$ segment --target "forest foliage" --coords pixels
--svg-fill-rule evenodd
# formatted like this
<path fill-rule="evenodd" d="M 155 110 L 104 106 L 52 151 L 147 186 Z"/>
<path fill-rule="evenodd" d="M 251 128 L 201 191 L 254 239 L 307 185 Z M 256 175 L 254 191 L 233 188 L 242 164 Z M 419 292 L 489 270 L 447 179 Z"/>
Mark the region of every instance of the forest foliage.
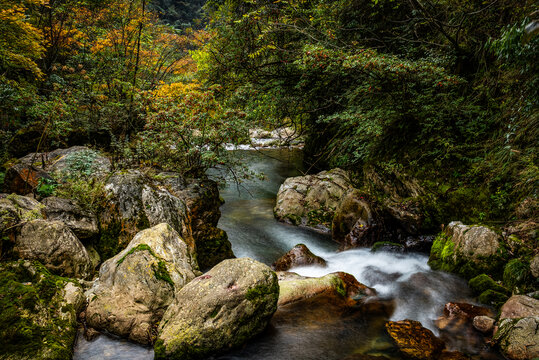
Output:
<path fill-rule="evenodd" d="M 0 110 L 1 162 L 7 167 L 12 158 L 31 152 L 78 144 L 88 144 L 106 149 L 120 159 L 117 166 L 139 164 L 165 167 L 200 176 L 211 166 L 230 166 L 224 144 L 247 142 L 248 128 L 294 126 L 307 134 L 306 158 L 312 170 L 338 166 L 354 171 L 360 177 L 366 167 L 392 174 L 406 174 L 418 179 L 434 198 L 455 206 L 436 210 L 440 223 L 453 216 L 474 221 L 512 219 L 523 200 L 536 216 L 539 169 L 537 164 L 538 114 L 538 7 L 534 1 L 486 0 L 247 0 L 214 0 L 204 1 L 146 0 L 0 0 Z"/>

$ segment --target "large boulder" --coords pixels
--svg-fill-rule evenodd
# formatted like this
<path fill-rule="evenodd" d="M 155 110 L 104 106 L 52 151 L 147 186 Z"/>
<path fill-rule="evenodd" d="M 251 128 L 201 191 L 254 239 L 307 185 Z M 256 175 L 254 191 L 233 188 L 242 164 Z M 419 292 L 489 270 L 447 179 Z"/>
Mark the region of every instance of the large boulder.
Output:
<path fill-rule="evenodd" d="M 49 221 L 38 219 L 25 223 L 22 227 L 19 234 L 16 238 L 15 243 L 14 252 L 19 258 L 31 260 L 37 260 L 44 264 L 44 266 L 54 274 L 70 277 L 81 278 L 86 278 L 91 275 L 92 265 L 88 253 L 83 245 L 74 234 L 63 222 L 57 221 Z"/>
<path fill-rule="evenodd" d="M 62 149 L 57 149 L 49 152 L 39 153 L 31 153 L 19 159 L 19 163 L 36 167 L 50 174 L 54 174 L 60 176 L 93 176 L 98 177 L 108 174 L 111 170 L 111 163 L 109 159 L 96 151 L 84 146 L 73 146 L 73 147 Z"/>
<path fill-rule="evenodd" d="M 175 196 L 179 198 L 184 202 L 188 209 L 192 235 L 194 239 L 196 246 L 199 265 L 201 269 L 211 268 L 223 260 L 235 257 L 226 233 L 223 229 L 216 228 L 221 214 L 220 209 L 222 202 L 216 182 L 208 179 L 184 179 L 176 173 L 161 173 L 157 176 L 161 179 L 161 183 Z"/>
<path fill-rule="evenodd" d="M 189 216 L 184 202 L 172 194 L 164 187 L 153 181 L 138 170 L 132 170 L 125 172 L 118 172 L 109 177 L 104 188 L 108 194 L 108 204 L 105 210 L 100 214 L 101 234 L 97 247 L 102 257 L 107 258 L 117 254 L 138 232 L 161 223 L 167 223 L 178 232 L 184 241 L 194 250 L 195 246 L 189 223 Z"/>
<path fill-rule="evenodd" d="M 343 197 L 348 191 L 352 189 L 348 173 L 345 171 L 337 168 L 329 171 L 323 171 L 319 174 L 287 178 L 278 191 L 276 203 L 274 210 L 275 216 L 278 220 L 296 225 L 301 225 L 316 228 L 320 230 L 329 231 L 336 211 Z"/>
<path fill-rule="evenodd" d="M 314 254 L 308 249 L 306 245 L 302 244 L 298 244 L 288 252 L 281 257 L 273 264 L 273 268 L 277 271 L 286 271 L 293 267 L 311 265 L 326 266 L 326 261 L 322 258 Z"/>
<path fill-rule="evenodd" d="M 332 273 L 319 278 L 314 278 L 304 277 L 294 273 L 286 272 L 280 272 L 278 273 L 280 291 L 278 305 L 281 306 L 321 295 L 326 295 L 339 298 L 346 300 L 350 299 L 354 300 L 362 300 L 369 296 L 373 296 L 376 294 L 375 290 L 360 283 L 351 275 L 346 273 L 340 272 Z"/>
<path fill-rule="evenodd" d="M 89 326 L 115 334 L 143 344 L 152 343 L 156 335 L 155 330 L 165 311 L 174 298 L 175 293 L 195 277 L 198 272 L 195 257 L 191 248 L 170 225 L 163 223 L 138 233 L 124 250 L 101 265 L 99 278 L 89 292 L 89 302 L 86 314 L 86 321 Z"/>
<path fill-rule="evenodd" d="M 429 264 L 432 268 L 457 273 L 469 279 L 482 273 L 499 273 L 502 262 L 501 256 L 500 239 L 499 235 L 494 231 L 484 226 L 475 226 L 465 225 L 460 222 L 451 222 L 436 238 L 431 249 Z"/>
<path fill-rule="evenodd" d="M 64 222 L 75 234 L 80 239 L 88 239 L 98 235 L 99 231 L 97 217 L 93 214 L 82 208 L 73 200 L 54 197 L 48 197 L 43 200 L 42 203 L 45 207 L 43 211 L 48 220 L 56 220 Z"/>
<path fill-rule="evenodd" d="M 0 359 L 39 359 L 62 360 L 71 358 L 77 330 L 77 314 L 83 304 L 84 299 L 81 286 L 75 281 L 53 275 L 39 263 L 21 260 L 17 262 L 0 262 Z"/>
<path fill-rule="evenodd" d="M 404 320 L 400 321 L 390 321 L 386 323 L 386 328 L 388 333 L 401 353 L 408 358 L 420 360 L 428 360 L 437 359 L 441 354 L 445 347 L 444 342 L 436 337 L 431 331 L 423 327 L 420 322 L 411 320 Z"/>
<path fill-rule="evenodd" d="M 514 295 L 502 306 L 499 319 L 500 323 L 494 335 L 493 339 L 499 346 L 506 357 L 517 360 L 526 359 L 534 359 L 539 357 L 539 300 L 534 299 L 523 295 Z"/>
<path fill-rule="evenodd" d="M 203 359 L 209 356 L 241 345 L 265 329 L 277 307 L 279 287 L 276 275 L 268 266 L 248 258 L 224 260 L 207 273 L 192 281 L 176 293 L 176 298 L 167 310 L 160 324 L 158 339 L 154 347 L 156 359 Z"/>

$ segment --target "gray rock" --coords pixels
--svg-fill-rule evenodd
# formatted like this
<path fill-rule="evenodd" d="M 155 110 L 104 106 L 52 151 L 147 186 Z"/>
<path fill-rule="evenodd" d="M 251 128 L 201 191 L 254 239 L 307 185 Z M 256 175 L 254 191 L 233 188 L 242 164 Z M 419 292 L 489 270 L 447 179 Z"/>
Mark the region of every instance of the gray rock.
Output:
<path fill-rule="evenodd" d="M 38 201 L 30 197 L 21 196 L 16 194 L 7 195 L 7 196 L 0 199 L 0 232 L 14 233 L 7 230 L 8 229 L 25 222 L 37 219 L 42 219 L 43 217 L 41 211 L 43 207 Z"/>
<path fill-rule="evenodd" d="M 514 295 L 501 307 L 500 314 L 500 320 L 507 319 L 514 319 L 527 317 L 532 316 L 539 316 L 539 300 L 523 295 Z"/>
<path fill-rule="evenodd" d="M 492 318 L 488 316 L 475 316 L 473 319 L 473 324 L 474 328 L 483 333 L 487 334 L 492 332 L 494 327 L 495 320 Z"/>
<path fill-rule="evenodd" d="M 465 225 L 458 221 L 456 222 L 451 222 L 447 227 L 445 231 L 448 236 L 450 236 L 455 246 L 455 258 L 459 256 L 469 260 L 480 260 L 483 258 L 487 258 L 496 254 L 499 248 L 499 235 L 492 230 L 484 226 L 475 226 Z"/>
<path fill-rule="evenodd" d="M 184 202 L 188 209 L 192 235 L 195 240 L 199 265 L 201 269 L 209 269 L 225 259 L 234 258 L 231 246 L 226 233 L 217 227 L 221 213 L 219 208 L 222 204 L 219 194 L 217 183 L 211 180 L 189 179 L 187 180 L 182 178 L 176 173 L 162 173 L 157 176 L 163 179 L 159 182 L 164 185 L 172 194 L 180 199 Z"/>
<path fill-rule="evenodd" d="M 99 278 L 87 294 L 89 303 L 86 313 L 86 319 L 89 326 L 115 334 L 143 344 L 152 343 L 155 337 L 155 329 L 166 309 L 174 299 L 174 293 L 198 275 L 195 257 L 190 246 L 183 241 L 178 234 L 170 225 L 163 223 L 138 233 L 123 251 L 103 263 L 100 269 Z"/>
<path fill-rule="evenodd" d="M 21 259 L 38 260 L 53 273 L 67 277 L 86 278 L 91 275 L 91 261 L 85 248 L 70 229 L 63 222 L 57 221 L 49 221 L 37 219 L 29 222 L 22 226 L 20 233 L 16 238 L 14 251 Z"/>
<path fill-rule="evenodd" d="M 177 293 L 174 301 L 167 310 L 159 326 L 159 336 L 154 348 L 156 359 L 202 359 L 241 345 L 262 331 L 266 327 L 277 307 L 279 288 L 276 275 L 268 266 L 248 258 L 224 260 L 204 275 L 197 278 L 185 286 Z"/>
<path fill-rule="evenodd" d="M 504 319 L 500 324 L 494 336 L 493 340 L 497 342 L 504 355 L 508 358 L 516 360 L 535 359 L 539 357 L 539 315 L 513 319 L 509 318 Z"/>
<path fill-rule="evenodd" d="M 337 168 L 329 171 L 324 171 L 319 174 L 288 178 L 281 186 L 277 195 L 276 205 L 274 211 L 275 216 L 278 220 L 296 225 L 302 225 L 316 228 L 320 230 L 329 231 L 336 210 L 345 194 L 352 189 L 348 173 L 345 171 Z"/>
<path fill-rule="evenodd" d="M 76 202 L 72 200 L 54 197 L 48 197 L 41 202 L 45 205 L 44 212 L 48 220 L 56 220 L 64 222 L 75 234 L 80 239 L 87 239 L 97 235 L 99 231 L 97 219 L 95 215 L 81 208 Z"/>
<path fill-rule="evenodd" d="M 140 171 L 132 170 L 126 172 L 119 172 L 113 175 L 108 179 L 105 188 L 109 196 L 109 205 L 100 216 L 100 223 L 104 232 L 118 239 L 120 245 L 128 243 L 138 232 L 152 226 L 165 222 L 169 224 L 179 233 L 183 240 L 194 250 L 195 245 L 189 224 L 189 216 L 184 202 L 170 193 L 167 189 L 143 175 Z"/>

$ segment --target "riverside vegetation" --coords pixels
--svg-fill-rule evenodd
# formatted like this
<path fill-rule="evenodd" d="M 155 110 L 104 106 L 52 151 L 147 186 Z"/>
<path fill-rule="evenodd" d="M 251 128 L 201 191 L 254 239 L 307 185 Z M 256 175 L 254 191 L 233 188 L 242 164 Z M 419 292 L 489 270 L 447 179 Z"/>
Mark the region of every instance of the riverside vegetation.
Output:
<path fill-rule="evenodd" d="M 285 180 L 273 211 L 278 220 L 330 233 L 343 250 L 368 245 L 373 251 L 428 252 L 430 267 L 463 276 L 480 302 L 500 311 L 497 315 L 466 315 L 473 324 L 492 324 L 485 332 L 508 358 L 524 359 L 538 356 L 539 217 L 537 148 L 539 136 L 539 8 L 535 1 L 393 0 L 284 1 L 64 0 L 0 0 L 0 286 L 0 358 L 69 359 L 78 323 L 90 338 L 94 328 L 155 346 L 157 358 L 201 358 L 237 347 L 263 330 L 277 307 L 290 301 L 280 300 L 276 274 L 265 265 L 234 257 L 226 232 L 218 228 L 221 201 L 217 182 L 207 178 L 208 168 L 239 181 L 254 175 L 227 150 L 229 145 L 250 144 L 254 128 L 259 133 L 276 130 L 290 139 L 303 136 L 307 175 Z M 349 304 L 356 296 L 342 284 L 356 284 L 342 273 L 332 286 L 305 279 L 298 285 L 279 272 L 290 300 L 334 291 Z M 398 347 L 402 339 L 400 334 L 421 325 L 397 321 L 386 326 Z M 326 263 L 301 247 L 302 253 L 282 262 Z M 435 337 L 432 357 L 443 357 L 446 351 Z M 197 295 L 203 306 L 198 312 L 184 305 Z M 210 283 L 219 288 L 219 299 L 206 288 Z M 216 327 L 208 332 L 201 321 Z M 227 272 L 235 276 L 226 285 Z"/>

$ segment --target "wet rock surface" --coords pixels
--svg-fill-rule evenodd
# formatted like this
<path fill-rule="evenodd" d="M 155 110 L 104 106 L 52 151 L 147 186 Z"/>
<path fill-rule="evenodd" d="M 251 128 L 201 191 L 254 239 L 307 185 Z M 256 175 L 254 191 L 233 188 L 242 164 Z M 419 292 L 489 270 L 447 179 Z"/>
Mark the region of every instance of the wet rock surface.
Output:
<path fill-rule="evenodd" d="M 294 267 L 301 266 L 311 265 L 318 266 L 326 266 L 326 261 L 320 257 L 315 255 L 303 244 L 298 244 L 288 252 L 276 261 L 273 265 L 274 271 L 286 271 Z"/>
<path fill-rule="evenodd" d="M 278 304 L 281 306 L 303 300 L 309 298 L 323 295 L 342 299 L 346 301 L 351 300 L 351 304 L 355 304 L 355 299 L 360 300 L 376 294 L 375 290 L 360 283 L 350 274 L 340 272 L 336 273 L 332 273 L 319 278 L 302 277 L 294 273 L 282 272 L 278 272 L 280 291 Z"/>
<path fill-rule="evenodd" d="M 180 358 L 185 359 L 202 359 L 241 345 L 265 329 L 277 307 L 279 287 L 276 275 L 268 266 L 248 258 L 224 260 L 201 277 L 196 278 L 177 292 L 174 302 L 170 305 L 160 323 L 158 339 L 154 347 L 156 359 Z"/>
<path fill-rule="evenodd" d="M 402 354 L 411 359 L 426 360 L 437 359 L 440 355 L 445 346 L 444 342 L 436 337 L 431 331 L 423 327 L 420 322 L 409 320 L 404 320 L 400 321 L 391 321 L 386 323 L 386 328 L 388 333 L 402 353 Z"/>

